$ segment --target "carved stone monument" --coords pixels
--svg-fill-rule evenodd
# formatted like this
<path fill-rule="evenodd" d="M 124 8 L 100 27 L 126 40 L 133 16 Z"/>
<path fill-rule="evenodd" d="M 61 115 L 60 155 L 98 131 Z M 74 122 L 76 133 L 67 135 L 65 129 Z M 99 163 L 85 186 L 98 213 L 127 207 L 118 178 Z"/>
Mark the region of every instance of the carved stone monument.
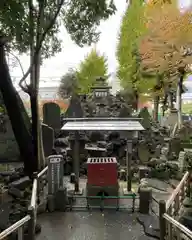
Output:
<path fill-rule="evenodd" d="M 182 151 L 179 153 L 178 164 L 179 162 L 179 168 L 182 173 L 184 171 L 186 156 L 186 152 Z"/>
<path fill-rule="evenodd" d="M 68 108 L 65 113 L 65 118 L 82 118 L 84 115 L 83 108 L 82 110 L 81 102 L 78 96 L 77 95 L 73 95 L 70 100 L 70 102 Z"/>
<path fill-rule="evenodd" d="M 42 124 L 42 133 L 43 145 L 44 153 L 45 157 L 47 157 L 52 154 L 52 150 L 54 147 L 54 130 L 50 127 L 48 125 Z"/>
<path fill-rule="evenodd" d="M 50 103 L 45 103 L 43 106 L 43 123 L 54 129 L 54 131 L 59 131 L 61 127 L 60 113 L 60 109 L 59 105 L 53 102 L 48 102 Z"/>

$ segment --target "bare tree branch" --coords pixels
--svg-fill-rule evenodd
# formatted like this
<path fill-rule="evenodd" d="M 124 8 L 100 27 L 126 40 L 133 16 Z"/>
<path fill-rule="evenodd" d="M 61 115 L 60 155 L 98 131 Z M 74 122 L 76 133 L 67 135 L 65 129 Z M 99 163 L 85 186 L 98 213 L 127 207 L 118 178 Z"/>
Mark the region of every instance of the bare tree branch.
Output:
<path fill-rule="evenodd" d="M 14 57 L 18 63 L 21 70 L 23 77 L 25 73 L 23 67 L 19 58 L 13 53 L 11 51 L 8 46 L 5 46 L 5 48 L 6 52 Z M 27 88 L 28 89 L 27 83 L 25 81 L 25 86 L 22 85 L 21 89 L 25 92 L 28 92 Z"/>
<path fill-rule="evenodd" d="M 38 57 L 39 51 L 41 50 L 42 44 L 47 34 L 53 26 L 60 12 L 65 0 L 61 0 L 58 4 L 58 7 L 56 13 L 55 13 L 53 18 L 51 20 L 49 24 L 43 33 L 39 42 L 40 43 L 36 43 L 36 47 L 32 63 L 31 64 L 26 72 L 19 82 L 19 85 L 22 89 L 23 87 L 22 85 L 23 83 L 30 73 L 35 62 L 37 57 Z"/>
<path fill-rule="evenodd" d="M 8 53 L 13 56 L 17 61 L 19 65 L 22 72 L 23 77 L 25 73 L 22 65 L 20 60 L 16 55 L 11 52 Z M 23 86 L 20 86 L 23 91 L 28 93 L 28 86 L 25 80 L 27 79 L 23 80 L 25 81 L 25 86 L 21 85 Z"/>
<path fill-rule="evenodd" d="M 9 51 L 7 52 L 14 57 L 18 63 L 21 70 L 23 77 L 25 73 L 22 65 L 20 60 L 16 55 Z"/>

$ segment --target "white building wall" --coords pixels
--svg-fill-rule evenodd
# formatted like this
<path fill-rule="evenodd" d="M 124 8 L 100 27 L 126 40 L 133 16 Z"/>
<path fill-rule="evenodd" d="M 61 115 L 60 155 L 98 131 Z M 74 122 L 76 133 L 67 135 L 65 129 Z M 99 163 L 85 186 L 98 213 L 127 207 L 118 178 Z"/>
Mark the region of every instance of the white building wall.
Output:
<path fill-rule="evenodd" d="M 187 90 L 187 92 L 183 94 L 182 95 L 182 100 L 183 104 L 192 103 L 192 81 L 188 81 L 190 80 L 186 81 L 185 81 L 184 85 L 186 86 Z"/>
<path fill-rule="evenodd" d="M 58 93 L 57 95 L 58 89 L 58 87 L 40 87 L 39 90 L 39 100 L 53 100 L 58 99 Z M 21 98 L 25 101 L 28 101 L 29 99 L 29 98 L 28 94 L 24 93 L 23 91 L 19 91 L 19 94 Z"/>

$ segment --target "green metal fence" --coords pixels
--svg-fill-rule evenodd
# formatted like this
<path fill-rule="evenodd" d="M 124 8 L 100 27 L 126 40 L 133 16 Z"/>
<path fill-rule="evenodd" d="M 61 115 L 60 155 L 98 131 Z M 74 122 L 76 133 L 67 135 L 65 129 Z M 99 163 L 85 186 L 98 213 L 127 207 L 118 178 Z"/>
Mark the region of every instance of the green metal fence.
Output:
<path fill-rule="evenodd" d="M 119 200 L 124 199 L 131 199 L 132 201 L 132 206 L 131 208 L 133 213 L 135 210 L 135 201 L 140 197 L 134 193 L 130 193 L 129 195 L 117 196 L 106 196 L 105 197 L 104 192 L 102 196 L 90 196 L 72 195 L 68 195 L 69 203 L 67 206 L 70 210 L 71 211 L 74 209 L 84 209 L 88 210 L 95 209 L 99 209 L 102 211 L 105 209 L 113 209 L 117 211 L 120 210 L 128 210 L 128 207 L 122 206 L 121 205 Z M 74 199 L 85 199 L 86 201 L 86 205 L 74 205 Z M 113 206 L 107 205 L 106 207 L 105 202 L 105 200 L 118 200 L 114 203 L 113 201 Z M 90 200 L 100 200 L 96 203 L 98 204 L 91 203 Z M 108 201 L 107 204 L 109 203 Z"/>

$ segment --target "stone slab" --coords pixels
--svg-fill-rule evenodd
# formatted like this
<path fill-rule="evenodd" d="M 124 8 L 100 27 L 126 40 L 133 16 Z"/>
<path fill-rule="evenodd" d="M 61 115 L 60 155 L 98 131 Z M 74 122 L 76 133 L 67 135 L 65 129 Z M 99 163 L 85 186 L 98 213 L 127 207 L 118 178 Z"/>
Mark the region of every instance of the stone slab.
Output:
<path fill-rule="evenodd" d="M 59 211 L 64 211 L 66 210 L 67 198 L 67 189 L 65 188 L 61 188 L 56 192 L 55 199 L 55 209 Z"/>
<path fill-rule="evenodd" d="M 146 178 L 147 183 L 148 181 L 149 186 L 160 191 L 165 192 L 169 192 L 170 188 L 170 185 L 164 181 L 158 180 L 160 179 L 150 178 Z M 172 192 L 172 189 L 171 190 Z"/>
<path fill-rule="evenodd" d="M 51 195 L 48 195 L 47 202 L 47 208 L 49 212 L 54 212 L 55 210 L 55 196 Z"/>
<path fill-rule="evenodd" d="M 133 191 L 129 191 L 125 188 L 123 188 L 123 195 L 126 196 L 133 196 L 131 195 L 135 194 L 134 189 L 131 190 Z"/>
<path fill-rule="evenodd" d="M 118 240 L 137 240 L 141 235 L 144 236 L 143 232 L 142 227 L 136 220 L 135 214 L 119 211 L 108 211 L 100 212 L 100 210 L 91 212 L 85 211 L 72 211 L 63 213 L 61 212 L 56 212 L 52 214 L 48 213 L 39 216 L 38 220 L 42 225 L 42 232 L 38 237 L 37 235 L 37 240 L 54 240 L 52 239 L 61 240 Z M 139 239 L 142 240 L 142 238 Z"/>
<path fill-rule="evenodd" d="M 26 177 L 23 177 L 11 183 L 9 186 L 10 188 L 14 187 L 12 188 L 18 188 L 20 190 L 24 190 L 30 185 L 31 181 L 28 176 L 24 176 Z"/>
<path fill-rule="evenodd" d="M 154 216 L 155 215 L 142 214 L 138 214 L 137 219 L 137 220 L 143 227 L 144 231 L 147 236 L 152 237 L 157 239 L 161 238 L 160 237 L 159 220 L 158 217 Z"/>

